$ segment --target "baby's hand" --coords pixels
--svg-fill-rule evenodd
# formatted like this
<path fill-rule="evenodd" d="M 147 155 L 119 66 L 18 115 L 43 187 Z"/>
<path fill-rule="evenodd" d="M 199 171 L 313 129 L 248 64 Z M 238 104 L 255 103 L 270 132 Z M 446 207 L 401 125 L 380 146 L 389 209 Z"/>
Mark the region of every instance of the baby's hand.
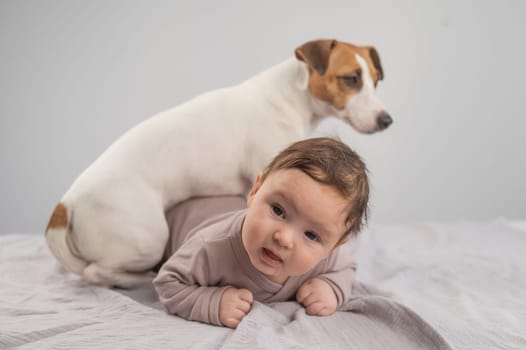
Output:
<path fill-rule="evenodd" d="M 231 328 L 236 328 L 237 326 L 250 310 L 253 299 L 253 295 L 249 290 L 245 289 L 228 288 L 224 291 L 220 301 L 219 314 L 220 322 L 225 326 Z"/>
<path fill-rule="evenodd" d="M 296 296 L 296 300 L 304 306 L 308 315 L 327 316 L 332 314 L 336 311 L 337 305 L 337 298 L 332 288 L 328 283 L 321 279 L 314 278 L 304 283 L 298 290 Z"/>

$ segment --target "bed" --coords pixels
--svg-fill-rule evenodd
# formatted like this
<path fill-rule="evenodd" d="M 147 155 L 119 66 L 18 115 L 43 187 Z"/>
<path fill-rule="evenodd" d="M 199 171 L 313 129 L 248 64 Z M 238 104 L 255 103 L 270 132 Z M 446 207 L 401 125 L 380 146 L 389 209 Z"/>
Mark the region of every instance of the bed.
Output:
<path fill-rule="evenodd" d="M 310 317 L 295 301 L 266 305 L 257 302 L 236 330 L 187 321 L 167 314 L 159 303 L 152 287 L 147 283 L 133 290 L 109 289 L 85 285 L 78 277 L 63 270 L 48 251 L 43 234 L 26 234 L 12 233 L 0 235 L 0 348 L 51 349 L 95 348 L 104 349 L 154 349 L 158 348 L 191 349 L 427 349 L 526 349 L 526 222 L 499 219 L 485 222 L 434 223 L 407 225 L 370 225 L 361 236 L 360 240 L 343 247 L 355 255 L 359 265 L 354 297 L 345 311 L 326 317 Z"/>

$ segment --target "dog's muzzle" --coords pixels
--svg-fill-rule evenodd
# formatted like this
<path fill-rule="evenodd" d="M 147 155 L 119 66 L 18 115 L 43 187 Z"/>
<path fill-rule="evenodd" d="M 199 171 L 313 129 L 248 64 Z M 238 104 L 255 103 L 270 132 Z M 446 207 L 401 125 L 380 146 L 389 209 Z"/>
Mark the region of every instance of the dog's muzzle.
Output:
<path fill-rule="evenodd" d="M 377 124 L 378 130 L 383 130 L 390 126 L 391 125 L 393 121 L 391 117 L 387 112 L 384 111 L 380 113 L 377 118 Z"/>

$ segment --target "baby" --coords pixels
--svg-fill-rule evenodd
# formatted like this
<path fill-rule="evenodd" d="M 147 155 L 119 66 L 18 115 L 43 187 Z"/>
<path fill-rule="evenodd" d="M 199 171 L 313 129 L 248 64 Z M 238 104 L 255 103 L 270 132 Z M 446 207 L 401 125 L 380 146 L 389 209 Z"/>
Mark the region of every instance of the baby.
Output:
<path fill-rule="evenodd" d="M 245 203 L 240 197 L 213 197 L 189 200 L 179 205 L 169 213 L 168 219 L 172 224 L 172 232 L 176 232 L 167 248 L 168 259 L 161 268 L 153 283 L 161 301 L 168 311 L 186 319 L 235 328 L 250 310 L 253 300 L 268 302 L 295 300 L 304 306 L 308 314 L 323 316 L 332 314 L 349 299 L 356 266 L 347 252 L 336 249 L 359 232 L 366 218 L 369 189 L 366 167 L 357 154 L 342 142 L 329 138 L 315 138 L 294 143 L 277 155 L 263 172 L 257 177 Z M 202 219 L 199 213 L 206 213 L 210 218 L 197 224 Z M 225 213 L 228 209 L 242 209 Z"/>

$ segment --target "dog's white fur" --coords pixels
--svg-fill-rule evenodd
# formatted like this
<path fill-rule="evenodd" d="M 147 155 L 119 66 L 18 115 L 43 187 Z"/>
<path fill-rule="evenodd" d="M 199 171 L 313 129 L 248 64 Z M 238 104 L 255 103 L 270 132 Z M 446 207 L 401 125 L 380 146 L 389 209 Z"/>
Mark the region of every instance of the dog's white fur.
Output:
<path fill-rule="evenodd" d="M 374 92 L 374 84 L 366 59 L 356 53 L 356 59 L 363 71 L 363 86 L 360 92 L 349 99 L 344 109 L 338 110 L 329 103 L 316 99 L 309 90 L 309 78 L 314 72 L 302 61 L 292 58 L 239 85 L 206 93 L 184 104 L 149 118 L 123 135 L 80 175 L 60 201 L 67 214 L 61 225 L 54 224 L 53 216 L 45 236 L 51 250 L 64 267 L 80 275 L 89 283 L 128 287 L 144 281 L 162 257 L 169 233 L 164 213 L 168 208 L 188 197 L 246 193 L 251 183 L 277 152 L 293 142 L 307 137 L 321 117 L 335 115 L 345 120 L 361 132 L 373 132 L 377 130 L 377 115 L 386 109 Z"/>

